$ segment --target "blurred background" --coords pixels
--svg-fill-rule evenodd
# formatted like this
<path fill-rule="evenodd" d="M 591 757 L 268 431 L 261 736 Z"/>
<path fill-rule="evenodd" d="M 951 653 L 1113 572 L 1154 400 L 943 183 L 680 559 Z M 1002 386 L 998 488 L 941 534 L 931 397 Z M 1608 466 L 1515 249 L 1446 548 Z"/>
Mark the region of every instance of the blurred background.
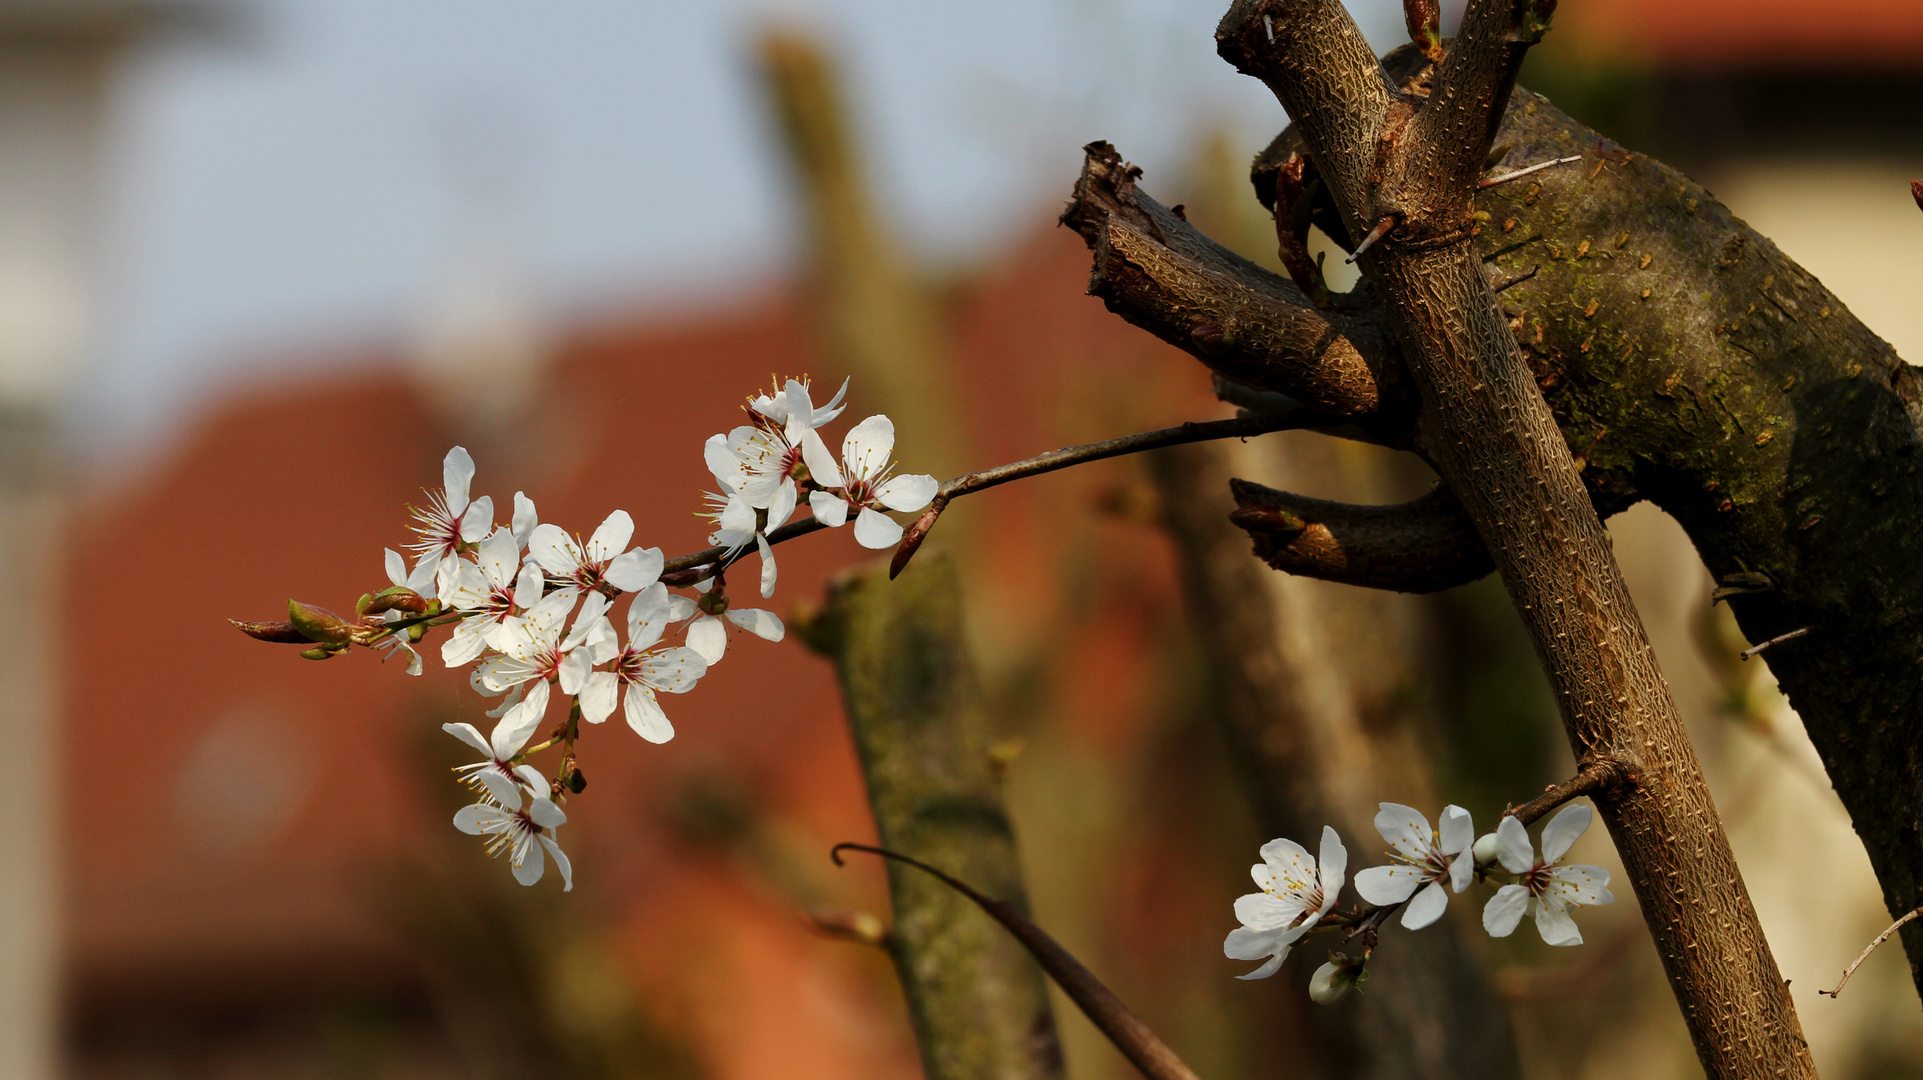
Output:
<path fill-rule="evenodd" d="M 364 654 L 316 665 L 234 634 L 226 618 L 273 618 L 290 595 L 339 609 L 384 583 L 379 564 L 453 442 L 474 451 L 477 493 L 534 495 L 545 519 L 585 530 L 618 505 L 669 553 L 700 548 L 701 445 L 770 374 L 854 375 L 851 419 L 884 409 L 899 421 L 907 468 L 944 476 L 1072 443 L 1224 413 L 1197 364 L 1129 328 L 1086 297 L 1083 245 L 1053 221 L 1090 139 L 1108 139 L 1145 171 L 1144 187 L 1247 256 L 1273 265 L 1272 228 L 1246 184 L 1246 162 L 1286 121 L 1267 93 L 1213 56 L 1219 0 L 988 0 L 963 7 L 834 0 L 534 4 L 517 0 L 0 0 L 0 572 L 15 612 L 0 657 L 16 816 L 0 838 L 0 1077 L 913 1077 L 920 1068 L 886 956 L 811 929 L 809 911 L 888 912 L 879 872 L 828 864 L 829 844 L 874 836 L 829 666 L 798 643 L 738 642 L 715 677 L 672 706 L 680 736 L 656 748 L 611 725 L 583 742 L 588 791 L 569 806 L 577 888 L 520 888 L 447 825 L 460 751 L 439 724 L 486 721 L 463 679 L 435 669 L 416 681 Z M 1195 545 L 1165 471 L 1131 460 L 1086 467 L 967 500 L 943 520 L 964 569 L 973 648 L 998 731 L 1036 914 L 1209 1078 L 1300 1075 L 1288 1022 L 1316 957 L 1252 985 L 1219 952 L 1266 820 L 1204 646 L 1211 614 L 1179 567 Z M 1578 0 L 1530 62 L 1523 81 L 1616 140 L 1688 170 L 1819 277 L 1904 355 L 1923 358 L 1915 260 L 1923 228 L 1903 182 L 1923 172 L 1923 10 L 1909 0 Z M 1832 1078 L 1923 1076 L 1923 1018 L 1895 945 L 1868 962 L 1839 1001 L 1815 996 L 1886 922 L 1867 863 L 1796 719 L 1720 610 L 1687 540 L 1661 513 L 1639 506 L 1610 529 L 1691 728 L 1820 1067 Z M 1321 794 L 1365 865 L 1373 800 L 1460 801 L 1484 824 L 1571 767 L 1551 705 L 1507 600 L 1491 581 L 1430 599 L 1371 595 L 1261 574 L 1293 703 L 1330 762 Z M 1697 1076 L 1694 1057 L 1626 888 L 1617 906 L 1581 911 L 1582 950 L 1482 938 L 1472 903 L 1450 911 L 1495 981 L 1529 1077 Z M 1328 497 L 1391 502 L 1427 483 L 1419 465 L 1358 445 L 1288 434 L 1189 463 Z M 866 555 L 838 533 L 783 549 L 779 611 L 802 620 L 829 573 Z M 1128 1066 L 1058 1000 L 1071 1077 L 1129 1077 Z M 1379 50 L 1402 43 L 1399 4 L 1353 0 Z M 1600 828 L 1577 854 L 1615 866 Z"/>

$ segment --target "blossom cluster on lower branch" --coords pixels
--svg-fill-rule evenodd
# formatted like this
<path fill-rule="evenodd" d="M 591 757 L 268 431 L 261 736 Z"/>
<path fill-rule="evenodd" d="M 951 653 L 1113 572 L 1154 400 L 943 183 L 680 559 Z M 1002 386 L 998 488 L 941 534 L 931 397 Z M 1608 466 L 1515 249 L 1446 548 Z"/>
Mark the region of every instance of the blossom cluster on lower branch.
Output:
<path fill-rule="evenodd" d="M 791 379 L 744 405 L 746 423 L 708 440 L 703 452 L 718 491 L 706 494 L 713 552 L 683 560 L 671 576 L 661 548 L 632 545 L 635 523 L 625 510 L 614 510 L 586 538 L 540 518 L 533 499 L 516 491 L 511 521 L 497 524 L 491 497 L 470 498 L 476 465 L 464 447 L 453 447 L 443 461 L 443 486 L 413 512 L 412 566 L 399 550 L 384 551 L 385 589 L 362 596 L 351 618 L 292 601 L 287 623 L 238 623 L 255 638 L 308 645 L 301 655 L 323 660 L 361 646 L 404 658 L 409 675 L 423 673 L 421 646 L 428 633 L 444 628 L 439 657 L 448 668 L 467 668 L 475 692 L 502 701 L 486 714 L 498 720 L 487 736 L 470 723 L 447 723 L 443 729 L 482 756 L 457 771 L 479 800 L 455 815 L 456 828 L 485 838 L 489 855 L 505 855 L 517 881 L 532 885 L 552 860 L 568 890 L 573 870 L 555 835 L 567 817 L 560 805 L 586 788 L 575 750 L 582 723 L 600 724 L 618 712 L 633 731 L 652 744 L 675 736 L 659 696 L 692 691 L 726 655 L 731 628 L 771 641 L 781 641 L 786 628 L 774 612 L 733 603 L 726 570 L 752 547 L 759 556 L 758 590 L 764 599 L 774 593 L 778 571 L 768 538 L 805 504 L 816 523 L 833 529 L 853 519 L 855 539 L 867 548 L 893 548 L 904 533 L 887 511 L 919 512 L 938 492 L 933 476 L 893 474 L 894 426 L 886 415 L 869 416 L 846 433 L 838 462 L 819 433 L 841 413 L 846 384 L 823 408 L 813 406 L 807 381 Z M 555 698 L 566 700 L 566 716 L 536 743 Z M 530 764 L 531 757 L 552 748 L 558 752 L 551 775 Z"/>
<path fill-rule="evenodd" d="M 1227 958 L 1264 963 L 1239 979 L 1259 979 L 1273 975 L 1296 944 L 1312 931 L 1345 931 L 1345 940 L 1361 937 L 1361 955 L 1335 954 L 1311 976 L 1310 996 L 1322 1004 L 1334 1001 L 1365 979 L 1381 925 L 1398 909 L 1403 927 L 1417 931 L 1441 919 L 1452 893 L 1461 893 L 1479 881 L 1501 885 L 1483 908 L 1482 925 L 1491 936 L 1506 937 L 1531 913 L 1545 943 L 1558 946 L 1580 945 L 1582 937 L 1568 910 L 1573 906 L 1613 903 L 1608 870 L 1592 865 L 1561 865 L 1561 860 L 1593 820 L 1593 810 L 1580 804 L 1566 807 L 1542 829 L 1540 859 L 1523 823 L 1510 814 L 1502 818 L 1496 831 L 1476 839 L 1470 813 L 1455 805 L 1444 807 L 1437 830 L 1418 809 L 1384 801 L 1373 823 L 1390 848 L 1390 863 L 1365 869 L 1354 876 L 1354 888 L 1366 905 L 1343 911 L 1337 905 L 1347 877 L 1348 853 L 1335 829 L 1325 825 L 1317 856 L 1290 839 L 1276 839 L 1261 847 L 1262 861 L 1250 871 L 1260 891 L 1239 897 L 1233 910 L 1242 925 L 1229 933 L 1223 948 Z"/>

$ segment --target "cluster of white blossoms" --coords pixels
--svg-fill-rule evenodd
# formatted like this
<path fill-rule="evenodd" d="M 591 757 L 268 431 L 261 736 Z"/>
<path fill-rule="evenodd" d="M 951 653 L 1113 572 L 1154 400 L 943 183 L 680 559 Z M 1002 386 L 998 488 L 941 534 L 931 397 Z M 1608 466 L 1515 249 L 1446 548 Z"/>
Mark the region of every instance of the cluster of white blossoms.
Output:
<path fill-rule="evenodd" d="M 1348 855 L 1335 829 L 1325 826 L 1316 858 L 1295 842 L 1280 838 L 1265 844 L 1251 874 L 1261 891 L 1238 898 L 1234 912 L 1242 925 L 1228 934 L 1223 950 L 1230 959 L 1265 962 L 1242 979 L 1273 976 L 1295 944 L 1314 929 L 1341 930 L 1364 937 L 1363 956 L 1334 955 L 1311 976 L 1310 996 L 1322 1004 L 1335 1001 L 1364 978 L 1377 927 L 1399 908 L 1402 926 L 1416 931 L 1441 919 L 1452 893 L 1461 893 L 1476 882 L 1510 878 L 1483 907 L 1484 930 L 1497 938 L 1511 935 L 1525 914 L 1532 913 L 1544 942 L 1559 947 L 1583 942 L 1569 907 L 1613 903 L 1608 871 L 1593 865 L 1560 866 L 1560 861 L 1591 823 L 1593 811 L 1583 804 L 1566 807 L 1542 831 L 1540 860 L 1522 823 L 1514 816 L 1503 817 L 1496 831 L 1477 840 L 1469 812 L 1453 804 L 1444 808 L 1437 831 L 1422 813 L 1407 805 L 1383 802 L 1373 823 L 1390 847 L 1391 864 L 1367 868 L 1354 876 L 1354 888 L 1368 906 L 1344 912 L 1336 908 L 1347 870 Z"/>
<path fill-rule="evenodd" d="M 414 516 L 413 565 L 394 549 L 384 552 L 389 588 L 362 598 L 355 623 L 304 605 L 291 605 L 294 631 L 316 645 L 305 654 L 320 659 L 361 643 L 406 656 L 409 675 L 424 669 L 417 646 L 432 627 L 450 627 L 439 651 L 447 668 L 471 667 L 469 684 L 483 696 L 503 700 L 486 714 L 498 721 L 489 735 L 464 722 L 443 727 L 482 756 L 459 770 L 479 801 L 455 815 L 457 829 L 485 837 L 490 855 L 506 855 L 516 880 L 532 885 L 552 858 L 568 890 L 573 868 L 555 838 L 566 817 L 559 804 L 586 786 L 573 752 L 581 723 L 601 724 L 617 712 L 642 739 L 661 744 L 675 735 L 659 696 L 689 692 L 726 654 L 731 627 L 769 641 L 783 640 L 785 625 L 772 611 L 733 605 L 726 586 L 726 569 L 752 545 L 760 557 L 759 591 L 771 597 L 778 575 L 768 536 L 790 520 L 804 501 L 816 522 L 834 529 L 854 518 L 854 537 L 869 549 L 894 546 L 904 531 L 885 511 L 921 511 L 939 490 L 933 476 L 893 476 L 894 425 L 883 415 L 870 416 L 846 433 L 838 462 L 819 433 L 841 413 L 846 384 L 825 407 L 814 408 L 806 380 L 790 380 L 746 405 L 747 423 L 707 441 L 705 457 L 719 492 L 707 494 L 715 554 L 662 580 L 666 562 L 660 548 L 632 546 L 634 520 L 622 509 L 610 513 L 586 540 L 538 517 L 534 501 L 517 491 L 510 523 L 496 523 L 490 497 L 469 498 L 476 466 L 465 448 L 454 447 L 443 461 L 443 485 Z M 551 779 L 527 761 L 550 746 L 561 748 L 560 767 Z M 555 697 L 567 700 L 566 715 L 537 743 Z"/>

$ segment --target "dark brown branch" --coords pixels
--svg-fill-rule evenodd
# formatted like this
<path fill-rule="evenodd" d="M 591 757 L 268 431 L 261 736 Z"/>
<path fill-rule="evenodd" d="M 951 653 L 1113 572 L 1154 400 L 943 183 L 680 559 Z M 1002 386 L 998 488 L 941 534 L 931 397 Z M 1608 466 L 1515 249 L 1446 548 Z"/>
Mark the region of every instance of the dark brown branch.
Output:
<path fill-rule="evenodd" d="M 1314 164 L 1331 186 L 1331 191 L 1354 235 L 1362 236 L 1381 215 L 1368 213 L 1356 196 L 1365 189 L 1376 162 L 1376 139 L 1390 119 L 1391 93 L 1374 53 L 1340 0 L 1236 0 L 1216 30 L 1218 53 L 1238 70 L 1264 81 L 1306 135 Z"/>
<path fill-rule="evenodd" d="M 1596 759 L 1584 763 L 1575 776 L 1546 790 L 1544 794 L 1520 806 L 1508 810 L 1505 816 L 1514 816 L 1524 825 L 1532 824 L 1553 810 L 1578 797 L 1613 793 L 1624 786 L 1634 782 L 1635 776 L 1625 764 L 1611 759 Z"/>
<path fill-rule="evenodd" d="M 1494 567 L 1481 540 L 1453 495 L 1442 487 L 1408 503 L 1386 506 L 1363 506 L 1308 498 L 1235 479 L 1230 488 L 1239 507 L 1229 518 L 1254 538 L 1256 554 L 1271 566 L 1294 574 L 1368 587 L 1415 593 L 1433 592 L 1474 581 L 1490 573 Z"/>
<path fill-rule="evenodd" d="M 894 860 L 927 873 L 977 904 L 1006 928 L 1033 955 L 1047 973 L 1109 1039 L 1149 1080 L 1199 1080 L 1193 1072 L 1091 972 L 1016 906 L 981 894 L 964 882 L 914 858 L 882 848 L 853 843 L 837 844 L 830 854 L 837 865 L 842 865 L 841 851 L 856 850 Z"/>
<path fill-rule="evenodd" d="M 1436 74 L 1434 90 L 1412 119 L 1405 143 L 1406 180 L 1413 191 L 1448 192 L 1466 201 L 1478 182 L 1520 68 L 1529 49 L 1546 31 L 1557 0 L 1471 0 L 1460 28 Z"/>

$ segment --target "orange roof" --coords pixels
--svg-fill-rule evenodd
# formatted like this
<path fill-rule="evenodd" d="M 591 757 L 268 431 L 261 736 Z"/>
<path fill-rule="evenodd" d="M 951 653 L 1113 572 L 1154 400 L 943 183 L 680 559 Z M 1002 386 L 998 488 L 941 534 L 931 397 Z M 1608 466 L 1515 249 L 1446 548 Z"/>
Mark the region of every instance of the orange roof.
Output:
<path fill-rule="evenodd" d="M 1557 14 L 1554 35 L 1560 46 L 1587 54 L 1610 53 L 1630 56 L 1669 67 L 1843 67 L 1862 66 L 1923 68 L 1923 2 L 1916 0 L 1669 0 L 1594 0 L 1562 6 Z"/>

